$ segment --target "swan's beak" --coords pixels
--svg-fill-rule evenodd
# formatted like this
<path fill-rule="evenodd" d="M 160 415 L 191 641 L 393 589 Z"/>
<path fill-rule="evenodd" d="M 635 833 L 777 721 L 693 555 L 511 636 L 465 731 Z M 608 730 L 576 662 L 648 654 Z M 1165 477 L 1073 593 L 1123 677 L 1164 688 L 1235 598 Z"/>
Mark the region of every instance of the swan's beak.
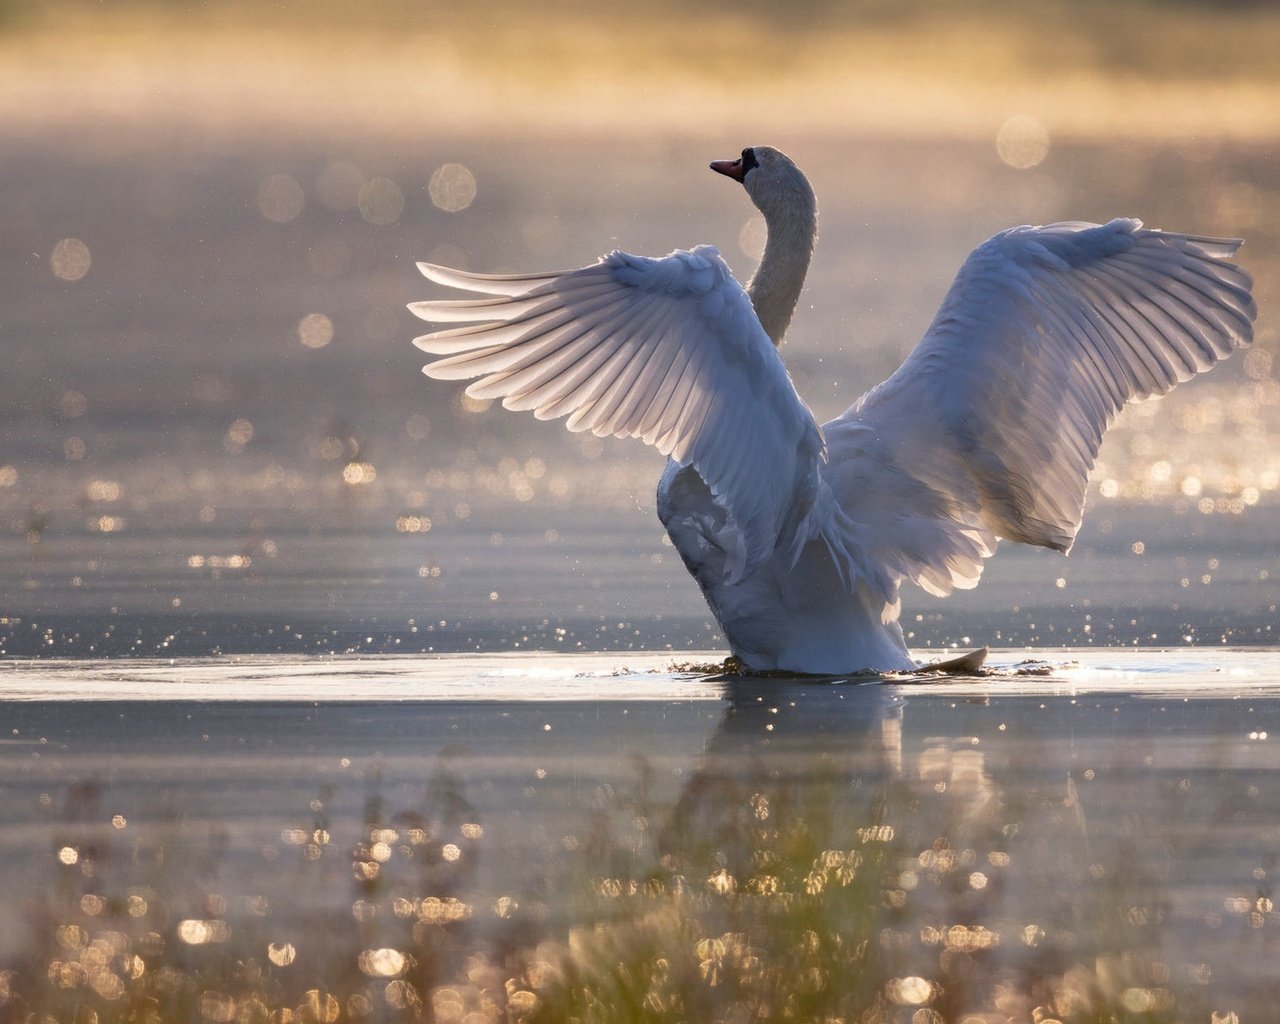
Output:
<path fill-rule="evenodd" d="M 712 161 L 709 166 L 712 170 L 729 177 L 739 182 L 743 181 L 746 171 L 743 160 L 739 158 L 731 161 L 727 160 Z"/>

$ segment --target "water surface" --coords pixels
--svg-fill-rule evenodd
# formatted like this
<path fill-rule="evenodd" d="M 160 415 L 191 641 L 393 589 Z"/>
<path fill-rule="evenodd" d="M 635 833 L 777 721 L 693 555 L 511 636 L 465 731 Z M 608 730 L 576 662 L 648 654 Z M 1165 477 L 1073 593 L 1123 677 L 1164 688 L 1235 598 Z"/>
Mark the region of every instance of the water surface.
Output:
<path fill-rule="evenodd" d="M 1280 654 L 1260 649 L 1171 651 L 997 652 L 983 677 L 829 681 L 719 680 L 658 654 L 7 661 L 0 670 L 0 949 L 5 1009 L 120 1019 L 130 1006 L 157 1005 L 165 1019 L 260 1019 L 287 1009 L 302 1019 L 383 1019 L 434 1013 L 435 1019 L 721 1019 L 843 1016 L 905 1021 L 1039 1019 L 1208 1020 L 1212 1011 L 1263 1021 L 1278 997 L 1272 883 L 1280 834 Z"/>
<path fill-rule="evenodd" d="M 544 4 L 514 20 L 445 4 L 406 34 L 399 3 L 371 7 L 376 36 L 313 12 L 262 35 L 258 7 L 233 5 L 207 26 L 172 4 L 151 32 L 144 4 L 120 27 L 77 6 L 41 34 L 6 22 L 1 110 L 6 228 L 0 418 L 0 1021 L 237 1021 L 811 1021 L 904 1024 L 1270 1022 L 1279 1003 L 1273 885 L 1280 831 L 1276 744 L 1280 579 L 1280 384 L 1274 298 L 1280 291 L 1273 24 L 1260 14 L 1141 6 L 1094 23 L 1075 9 L 1047 57 L 1045 23 L 969 12 L 963 33 L 931 10 L 905 22 L 818 13 L 780 25 L 739 5 L 634 14 L 619 6 Z M 777 682 L 709 679 L 724 643 L 653 514 L 661 456 L 518 417 L 421 377 L 406 303 L 434 294 L 412 269 L 418 258 L 498 273 L 581 266 L 616 247 L 647 254 L 714 242 L 745 281 L 760 248 L 755 212 L 705 162 L 768 141 L 802 163 L 822 201 L 821 241 L 784 355 L 799 391 L 823 421 L 892 372 L 922 332 L 971 247 L 1009 224 L 1135 216 L 1162 228 L 1244 237 L 1260 310 L 1255 348 L 1168 397 L 1130 408 L 1107 435 L 1072 558 L 1005 546 L 976 590 L 945 601 L 904 594 L 904 628 L 923 657 L 991 642 L 997 672 L 964 679 Z M 1007 160 L 996 143 L 1010 115 L 1032 116 L 1050 143 L 1034 163 Z M 784 52 L 777 96 L 739 88 L 742 55 Z M 622 120 L 638 67 L 660 99 Z M 465 202 L 432 189 L 446 170 L 472 183 Z"/>

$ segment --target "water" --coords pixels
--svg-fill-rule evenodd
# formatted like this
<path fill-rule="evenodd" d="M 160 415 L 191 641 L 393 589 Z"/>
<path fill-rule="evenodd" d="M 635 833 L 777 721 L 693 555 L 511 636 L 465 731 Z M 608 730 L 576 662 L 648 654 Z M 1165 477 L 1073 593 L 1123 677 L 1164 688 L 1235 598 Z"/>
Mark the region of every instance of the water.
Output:
<path fill-rule="evenodd" d="M 705 674 L 716 655 L 553 654 L 7 661 L 0 670 L 0 951 L 5 1008 L 64 1015 L 79 1007 L 109 1016 L 152 999 L 167 1019 L 284 1011 L 382 1017 L 429 1007 L 442 1020 L 470 1013 L 636 1019 L 734 1019 L 748 1007 L 852 1016 L 878 1006 L 893 1021 L 930 1008 L 942 1019 L 1128 1013 L 1119 1019 L 1208 1020 L 1211 1011 L 1264 1021 L 1278 998 L 1273 880 L 1280 816 L 1280 653 L 1256 649 L 1130 650 L 996 652 L 984 676 L 814 682 L 722 679 Z"/>
<path fill-rule="evenodd" d="M 1275 1020 L 1280 656 L 1280 399 L 1273 314 L 1280 272 L 1271 36 L 1239 13 L 1141 10 L 1095 23 L 1073 15 L 1046 77 L 1042 27 L 980 12 L 959 37 L 933 16 L 828 34 L 816 9 L 785 29 L 741 8 L 690 33 L 686 7 L 639 32 L 597 4 L 580 23 L 554 4 L 522 23 L 446 5 L 407 35 L 374 7 L 383 35 L 363 35 L 312 12 L 258 35 L 249 5 L 229 7 L 231 22 L 99 21 L 78 6 L 43 35 L 20 17 L 6 22 L 3 162 L 6 229 L 0 399 L 0 1021 L 211 1021 L 836 1020 L 906 1024 Z M 1011 224 L 1138 215 L 1155 227 L 1245 237 L 1260 310 L 1255 349 L 1167 398 L 1128 410 L 1108 435 L 1072 558 L 1004 546 L 977 590 L 944 601 L 904 594 L 908 641 L 925 658 L 990 642 L 995 671 L 966 679 L 757 682 L 712 679 L 724 642 L 656 521 L 652 497 L 662 458 L 460 400 L 458 387 L 422 380 L 406 303 L 429 294 L 414 259 L 501 272 L 584 265 L 615 246 L 652 255 L 711 241 L 745 279 L 759 235 L 743 197 L 704 165 L 756 142 L 781 145 L 806 167 L 821 200 L 821 243 L 784 355 L 800 392 L 823 420 L 890 373 L 925 328 L 959 263 L 978 241 Z M 1037 118 L 1051 142 L 1034 168 L 1003 163 L 995 137 L 1013 113 Z M 445 165 L 465 165 L 476 187 L 469 206 L 433 197 L 430 182 Z M 739 88 L 742 54 L 783 54 L 768 90 Z"/>
<path fill-rule="evenodd" d="M 425 328 L 403 306 L 431 292 L 412 266 L 421 257 L 492 271 L 581 265 L 616 246 L 648 254 L 713 241 L 744 279 L 751 269 L 749 204 L 705 162 L 744 145 L 738 135 L 661 135 L 641 162 L 627 141 L 443 131 L 405 137 L 376 128 L 271 138 L 250 127 L 213 139 L 188 126 L 179 145 L 147 123 L 125 124 L 107 142 L 91 105 L 93 130 L 21 134 L 4 153 L 15 213 L 0 270 L 14 284 L 0 365 L 0 651 L 10 656 L 187 656 L 274 653 L 705 649 L 723 641 L 655 519 L 654 491 L 664 460 L 643 446 L 568 434 L 561 426 L 462 401 L 458 386 L 424 380 L 411 338 Z M 821 199 L 821 243 L 784 355 L 801 394 L 823 420 L 890 373 L 925 328 L 958 265 L 973 245 L 1008 224 L 1138 214 L 1154 225 L 1250 236 L 1241 258 L 1255 274 L 1260 317 L 1255 348 L 1164 399 L 1131 408 L 1107 435 L 1081 533 L 1071 559 L 1004 546 L 977 591 L 943 601 L 907 594 L 905 623 L 912 646 L 1275 644 L 1280 598 L 1280 387 L 1272 371 L 1277 334 L 1269 314 L 1280 275 L 1271 195 L 1275 141 L 1188 146 L 1185 139 L 1055 139 L 1049 160 L 1028 173 L 1003 165 L 990 138 L 858 137 L 838 131 L 777 138 L 806 166 Z M 478 192 L 465 211 L 438 209 L 426 188 L 434 169 L 459 160 L 474 171 Z M 375 179 L 398 182 L 406 201 L 398 220 L 375 224 L 357 206 L 359 188 Z M 82 240 L 94 259 L 77 281 L 55 274 L 50 250 L 63 236 Z M 286 173 L 304 200 L 290 221 L 272 220 L 261 189 Z M 299 325 L 314 314 L 329 318 L 334 336 L 320 349 L 303 343 Z"/>

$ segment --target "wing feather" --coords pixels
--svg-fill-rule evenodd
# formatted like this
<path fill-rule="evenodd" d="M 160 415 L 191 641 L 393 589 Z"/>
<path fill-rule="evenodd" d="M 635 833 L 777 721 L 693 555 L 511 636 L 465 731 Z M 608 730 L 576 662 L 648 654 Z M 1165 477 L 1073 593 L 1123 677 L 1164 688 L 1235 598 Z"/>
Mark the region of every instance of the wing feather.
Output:
<path fill-rule="evenodd" d="M 625 312 L 625 303 L 616 301 L 597 310 L 598 315 L 610 317 L 597 328 L 589 328 L 580 320 L 570 319 L 558 328 L 542 337 L 522 338 L 527 344 L 503 347 L 501 357 L 488 356 L 471 363 L 471 371 L 489 374 L 468 388 L 468 393 L 479 398 L 494 398 L 506 396 L 513 402 L 521 400 L 530 388 L 553 381 L 582 354 L 617 334 L 619 312 Z M 511 402 L 504 401 L 505 408 L 516 408 Z M 450 360 L 442 360 L 441 364 L 452 364 Z"/>
<path fill-rule="evenodd" d="M 551 419 L 569 416 L 587 408 L 607 386 L 618 361 L 618 353 L 623 344 L 623 339 L 608 337 L 594 349 L 590 351 L 585 360 L 584 372 L 575 376 L 575 387 L 554 401 L 535 407 L 535 416 L 541 419 Z M 569 430 L 574 430 L 578 428 L 567 424 Z M 593 340 L 599 341 L 593 334 Z"/>
<path fill-rule="evenodd" d="M 619 402 L 616 410 L 610 417 L 607 429 L 609 433 L 622 432 L 618 436 L 628 436 L 633 432 L 642 439 L 645 432 L 643 428 L 644 415 L 657 397 L 657 391 L 671 365 L 683 339 L 676 333 L 668 333 L 655 339 L 647 337 L 643 339 L 651 349 L 651 354 L 638 368 L 624 389 L 625 394 Z"/>
<path fill-rule="evenodd" d="M 1122 260 L 1117 260 L 1110 269 L 1118 280 L 1128 285 L 1124 296 L 1142 315 L 1148 327 L 1166 346 L 1171 355 L 1181 363 L 1178 376 L 1179 381 L 1185 380 L 1209 366 L 1217 358 L 1212 347 L 1196 330 L 1194 311 L 1184 306 L 1162 289 L 1162 278 L 1144 278 L 1133 274 Z"/>
<path fill-rule="evenodd" d="M 830 448 L 829 482 L 864 545 L 895 579 L 910 578 L 935 594 L 974 584 L 1000 536 L 1068 551 L 1080 524 L 1088 477 L 1106 429 L 1125 402 L 1162 394 L 1250 343 L 1255 312 L 1248 272 L 1230 262 L 1242 242 L 1147 230 L 1132 219 L 1100 225 L 1068 223 L 1003 231 L 979 247 L 966 261 L 925 337 L 897 371 L 824 429 Z"/>
<path fill-rule="evenodd" d="M 430 280 L 444 286 L 486 294 L 515 296 L 525 294 L 541 285 L 553 282 L 558 275 L 538 274 L 504 275 L 474 273 L 422 262 L 416 264 L 420 272 Z"/>
<path fill-rule="evenodd" d="M 440 284 L 480 294 L 476 298 L 415 302 L 408 308 L 422 319 L 458 325 L 416 338 L 417 347 L 442 357 L 423 368 L 430 376 L 446 379 L 479 378 L 467 388 L 474 397 L 501 398 L 507 408 L 530 411 L 540 419 L 566 417 L 567 429 L 639 438 L 699 473 L 726 514 L 721 537 L 728 581 L 736 582 L 765 561 L 781 543 L 791 548 L 806 529 L 803 512 L 812 507 L 824 445 L 817 425 L 798 395 L 746 295 L 712 246 L 652 259 L 615 252 L 590 267 L 557 274 L 484 275 L 419 263 L 423 275 Z"/>
<path fill-rule="evenodd" d="M 538 419 L 550 419 L 565 415 L 589 401 L 603 388 L 607 378 L 597 374 L 601 367 L 618 347 L 624 344 L 632 325 L 644 327 L 663 315 L 663 304 L 648 298 L 632 305 L 624 303 L 615 318 L 595 325 L 589 320 L 576 323 L 581 332 L 560 366 L 541 378 L 532 378 L 523 394 L 514 393 L 503 403 L 506 408 L 524 410 L 532 409 Z"/>
<path fill-rule="evenodd" d="M 1099 286 L 1092 274 L 1083 270 L 1077 284 L 1083 296 L 1090 297 L 1101 320 L 1105 321 L 1109 335 L 1106 339 L 1114 344 L 1113 352 L 1125 368 L 1130 385 L 1119 375 L 1113 378 L 1118 389 L 1116 400 L 1118 404 L 1131 393 L 1141 395 L 1164 394 L 1177 382 L 1172 367 L 1159 351 L 1153 350 L 1144 339 L 1139 328 L 1135 328 L 1130 316 L 1105 285 Z"/>
<path fill-rule="evenodd" d="M 1189 283 L 1176 273 L 1159 274 L 1158 269 L 1136 262 L 1120 261 L 1120 272 L 1137 276 L 1140 284 L 1147 287 L 1153 300 L 1175 323 L 1183 335 L 1192 342 L 1197 353 L 1196 372 L 1200 372 L 1231 353 L 1227 340 L 1233 331 L 1249 331 L 1249 321 L 1240 321 L 1230 314 L 1230 307 L 1222 304 L 1227 295 L 1200 288 L 1193 277 Z"/>

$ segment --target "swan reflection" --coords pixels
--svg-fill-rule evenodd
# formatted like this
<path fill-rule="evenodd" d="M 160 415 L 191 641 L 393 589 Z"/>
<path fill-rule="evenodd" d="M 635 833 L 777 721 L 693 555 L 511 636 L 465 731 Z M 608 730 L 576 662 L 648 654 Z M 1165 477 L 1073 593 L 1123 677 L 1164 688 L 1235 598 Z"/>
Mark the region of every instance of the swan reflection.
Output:
<path fill-rule="evenodd" d="M 1 909 L 9 921 L 0 958 L 0 1013 L 7 1019 L 120 1020 L 149 1005 L 164 1019 L 259 1020 L 383 1019 L 492 1020 L 989 1020 L 1198 1019 L 1267 1005 L 1274 926 L 1267 838 L 1276 806 L 1267 781 L 1278 768 L 1268 743 L 1230 740 L 1249 713 L 1240 701 L 1158 702 L 1102 693 L 1092 704 L 1073 696 L 1009 697 L 959 688 L 745 680 L 716 683 L 721 700 L 513 702 L 259 709 L 251 716 L 225 706 L 149 708 L 122 746 L 117 715 L 63 705 L 56 733 L 39 706 L 15 720 L 20 734 L 57 735 L 60 748 L 1 746 L 11 796 L 0 836 L 12 856 Z"/>

